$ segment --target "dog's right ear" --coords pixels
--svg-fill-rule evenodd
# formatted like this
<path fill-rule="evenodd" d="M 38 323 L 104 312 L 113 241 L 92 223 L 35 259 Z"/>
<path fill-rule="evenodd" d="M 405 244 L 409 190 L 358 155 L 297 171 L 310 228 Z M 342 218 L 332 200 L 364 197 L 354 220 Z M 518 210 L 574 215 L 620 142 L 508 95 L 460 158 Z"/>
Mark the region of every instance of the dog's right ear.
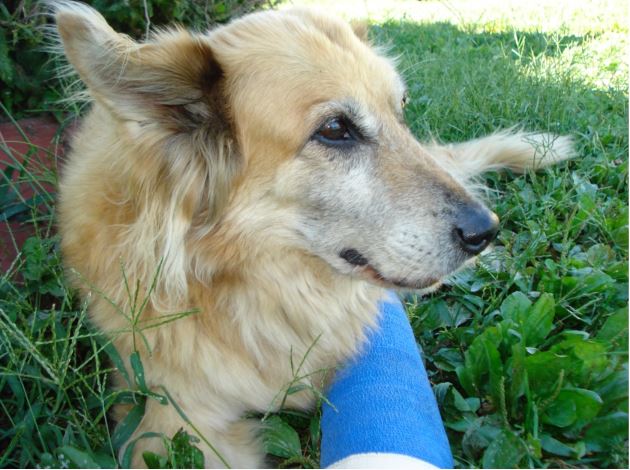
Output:
<path fill-rule="evenodd" d="M 138 43 L 129 38 L 114 31 L 97 11 L 85 5 L 72 2 L 61 2 L 53 4 L 57 27 L 66 56 L 87 86 L 92 96 L 124 120 L 139 121 L 156 121 L 166 125 L 170 129 L 183 130 L 197 127 L 198 122 L 207 122 L 217 111 L 216 84 L 222 76 L 221 68 L 215 59 L 211 47 L 204 36 L 196 36 L 179 29 L 159 33 L 156 40 L 145 43 Z"/>

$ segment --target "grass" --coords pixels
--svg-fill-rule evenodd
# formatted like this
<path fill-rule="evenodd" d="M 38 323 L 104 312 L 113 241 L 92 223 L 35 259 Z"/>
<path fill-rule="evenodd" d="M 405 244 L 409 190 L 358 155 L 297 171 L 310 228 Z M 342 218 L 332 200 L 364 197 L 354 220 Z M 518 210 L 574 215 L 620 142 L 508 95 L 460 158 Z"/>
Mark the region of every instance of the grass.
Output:
<path fill-rule="evenodd" d="M 489 203 L 503 220 L 495 250 L 482 258 L 477 268 L 458 273 L 443 290 L 424 299 L 411 298 L 407 309 L 427 364 L 458 467 L 628 467 L 628 119 L 627 8 L 623 2 L 578 1 L 561 4 L 539 1 L 505 6 L 505 2 L 388 2 L 387 10 L 369 2 L 359 2 L 372 20 L 372 39 L 398 55 L 411 97 L 406 120 L 419 139 L 436 136 L 445 141 L 460 141 L 513 125 L 574 135 L 579 158 L 556 168 L 522 176 L 492 174 L 487 177 Z M 126 462 L 117 460 L 117 450 L 141 415 L 147 393 L 141 390 L 111 391 L 107 374 L 122 360 L 103 338 L 89 328 L 85 308 L 64 283 L 54 227 L 54 201 L 41 182 L 55 182 L 55 174 L 33 166 L 29 155 L 16 154 L 0 141 L 0 151 L 10 154 L 12 163 L 0 181 L 0 220 L 34 222 L 38 233 L 27 241 L 18 260 L 0 278 L 0 467 L 109 467 Z M 288 411 L 267 418 L 266 447 L 280 465 L 312 467 L 318 463 L 319 416 Z M 167 436 L 168 458 L 150 457 L 153 467 L 198 466 L 194 436 Z M 114 431 L 106 410 L 119 402 L 135 404 L 136 413 Z M 36 187 L 34 198 L 19 200 L 10 177 Z"/>

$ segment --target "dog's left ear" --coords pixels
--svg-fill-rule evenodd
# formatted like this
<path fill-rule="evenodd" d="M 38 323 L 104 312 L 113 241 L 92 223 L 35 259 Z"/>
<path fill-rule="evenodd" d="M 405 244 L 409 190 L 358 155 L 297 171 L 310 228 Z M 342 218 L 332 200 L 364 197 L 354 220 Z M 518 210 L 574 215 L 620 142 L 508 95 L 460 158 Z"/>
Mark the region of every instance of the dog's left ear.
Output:
<path fill-rule="evenodd" d="M 67 57 L 89 89 L 91 95 L 123 120 L 142 121 L 162 121 L 170 126 L 175 125 L 179 127 L 194 126 L 195 121 L 207 121 L 216 110 L 216 85 L 222 76 L 222 72 L 205 37 L 192 35 L 184 30 L 176 30 L 160 33 L 158 41 L 140 44 L 114 31 L 96 10 L 81 4 L 62 2 L 55 15 L 59 34 Z"/>
<path fill-rule="evenodd" d="M 140 248 L 135 263 L 135 277 L 145 280 L 145 272 L 154 272 L 161 265 L 160 275 L 152 299 L 156 302 L 185 298 L 188 281 L 187 237 L 193 225 L 195 215 L 201 214 L 206 228 L 217 221 L 228 200 L 230 186 L 240 163 L 233 149 L 221 83 L 223 74 L 206 37 L 177 29 L 159 33 L 156 39 L 141 44 L 114 31 L 97 11 L 83 4 L 62 0 L 56 0 L 52 4 L 63 49 L 68 59 L 88 88 L 90 95 L 133 132 L 142 148 L 123 154 L 144 173 L 142 182 L 134 189 L 144 192 L 138 203 L 134 221 L 127 232 L 127 243 Z M 119 155 L 107 155 L 115 159 Z"/>

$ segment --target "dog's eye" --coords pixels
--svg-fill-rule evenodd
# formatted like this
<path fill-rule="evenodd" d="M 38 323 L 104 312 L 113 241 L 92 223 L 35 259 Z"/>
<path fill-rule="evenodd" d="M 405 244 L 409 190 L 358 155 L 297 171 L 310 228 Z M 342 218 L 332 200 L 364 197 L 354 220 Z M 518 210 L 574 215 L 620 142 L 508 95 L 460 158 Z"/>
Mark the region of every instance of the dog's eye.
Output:
<path fill-rule="evenodd" d="M 353 139 L 353 137 L 346 122 L 340 118 L 333 118 L 328 121 L 316 132 L 315 136 L 324 141 L 324 142 L 337 143 L 347 142 Z"/>

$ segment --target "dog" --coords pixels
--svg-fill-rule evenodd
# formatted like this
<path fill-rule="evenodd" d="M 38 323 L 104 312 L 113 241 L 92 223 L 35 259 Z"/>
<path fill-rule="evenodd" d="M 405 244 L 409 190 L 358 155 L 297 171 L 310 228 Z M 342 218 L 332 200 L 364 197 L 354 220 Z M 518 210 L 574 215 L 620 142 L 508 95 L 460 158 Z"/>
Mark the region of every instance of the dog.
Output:
<path fill-rule="evenodd" d="M 518 172 L 553 164 L 573 156 L 570 137 L 511 130 L 459 144 L 419 143 L 404 123 L 405 86 L 392 61 L 369 44 L 365 30 L 311 9 L 256 12 L 205 33 L 192 33 L 180 28 L 163 29 L 141 44 L 114 31 L 97 11 L 80 3 L 57 2 L 54 13 L 62 50 L 86 86 L 93 103 L 75 136 L 60 185 L 58 216 L 64 258 L 70 278 L 88 304 L 91 322 L 109 336 L 123 359 L 137 352 L 143 361 L 145 387 L 158 393 L 163 387 L 214 449 L 201 443 L 207 466 L 259 467 L 264 464 L 259 421 L 243 418 L 247 411 L 276 411 L 284 392 L 284 406 L 305 410 L 314 405 L 312 389 L 324 387 L 332 370 L 358 352 L 369 329 L 377 327 L 378 303 L 391 287 L 426 292 L 436 289 L 442 279 L 482 252 L 496 236 L 499 220 L 473 193 L 474 178 L 485 171 L 509 168 Z M 149 398 L 143 418 L 129 442 L 149 431 L 171 435 L 189 425 L 175 408 Z M 135 443 L 132 465 L 143 466 L 142 451 L 165 452 L 160 438 L 144 438 Z M 287 395 L 287 387 L 298 380 L 308 387 Z"/>

